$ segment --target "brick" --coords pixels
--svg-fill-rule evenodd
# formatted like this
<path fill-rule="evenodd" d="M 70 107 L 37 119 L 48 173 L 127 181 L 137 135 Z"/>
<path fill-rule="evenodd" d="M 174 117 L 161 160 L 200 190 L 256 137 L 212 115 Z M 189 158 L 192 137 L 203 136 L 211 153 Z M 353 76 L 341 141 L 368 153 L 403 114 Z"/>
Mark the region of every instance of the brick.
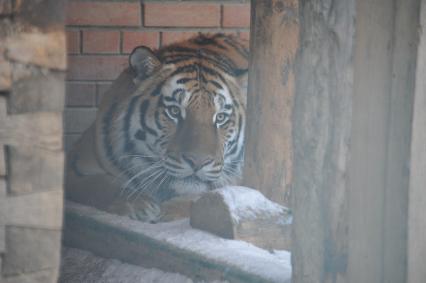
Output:
<path fill-rule="evenodd" d="M 162 38 L 161 45 L 164 46 L 177 42 L 188 39 L 197 35 L 198 35 L 198 32 L 162 32 Z"/>
<path fill-rule="evenodd" d="M 249 41 L 250 39 L 250 32 L 246 31 L 241 31 L 243 32 L 240 32 L 238 36 L 240 37 L 238 38 L 242 38 L 241 39 Z"/>
<path fill-rule="evenodd" d="M 34 193 L 16 196 L 11 196 L 7 198 L 6 207 L 7 214 L 6 217 L 6 221 L 7 225 L 42 227 L 48 229 L 55 229 L 60 230 L 62 226 L 63 200 L 63 192 L 60 190 L 62 186 L 53 191 L 50 191 Z M 58 171 L 63 167 L 63 163 L 55 169 Z"/>
<path fill-rule="evenodd" d="M 6 41 L 7 54 L 7 58 L 26 64 L 32 64 L 43 67 L 64 70 L 66 69 L 66 40 L 65 33 L 61 31 L 54 31 L 46 33 L 37 32 L 29 33 L 21 33 L 8 37 Z"/>
<path fill-rule="evenodd" d="M 130 53 L 135 47 L 143 45 L 152 49 L 157 49 L 159 44 L 159 33 L 157 32 L 134 31 L 133 31 L 124 31 L 123 34 L 123 52 L 126 53 Z"/>
<path fill-rule="evenodd" d="M 248 4 L 225 4 L 223 7 L 223 27 L 246 28 L 250 27 L 250 5 Z"/>
<path fill-rule="evenodd" d="M 6 275 L 11 275 L 32 272 L 54 267 L 56 268 L 60 258 L 60 247 L 61 231 L 57 231 L 20 227 L 6 227 L 6 236 L 7 252 L 4 256 L 3 261 L 3 273 Z"/>
<path fill-rule="evenodd" d="M 76 54 L 80 53 L 80 31 L 72 30 L 67 30 L 66 34 L 67 36 L 67 53 L 70 54 Z"/>
<path fill-rule="evenodd" d="M 96 83 L 81 83 L 67 82 L 66 87 L 66 106 L 94 106 L 96 103 Z"/>
<path fill-rule="evenodd" d="M 67 77 L 68 80 L 112 80 L 116 79 L 123 70 L 128 67 L 128 56 L 69 56 L 69 65 Z"/>
<path fill-rule="evenodd" d="M 65 73 L 63 72 L 42 71 L 38 69 L 31 68 L 26 70 L 25 71 L 25 66 L 16 66 L 14 69 L 14 75 L 15 81 L 12 86 L 11 94 L 9 97 L 8 110 L 10 114 L 26 113 L 44 111 L 59 112 L 63 111 L 65 98 L 65 89 L 64 85 Z M 18 70 L 22 67 L 24 69 Z"/>
<path fill-rule="evenodd" d="M 65 124 L 66 134 L 72 134 L 81 133 L 89 127 L 95 119 L 97 110 L 94 108 L 70 108 L 65 111 Z"/>
<path fill-rule="evenodd" d="M 34 192 L 60 190 L 62 189 L 63 179 L 63 174 L 62 170 L 56 170 L 63 164 L 64 158 L 62 152 L 54 152 L 38 149 L 40 150 L 10 147 L 9 150 L 9 167 L 10 171 L 8 175 L 9 187 L 9 193 L 13 195 L 17 195 Z M 49 176 L 47 177 L 40 177 L 42 176 Z"/>
<path fill-rule="evenodd" d="M 218 4 L 202 3 L 146 3 L 144 6 L 144 22 L 145 26 L 168 27 L 218 27 L 220 24 L 220 7 Z"/>
<path fill-rule="evenodd" d="M 68 4 L 68 10 L 67 25 L 80 25 L 103 26 L 140 26 L 141 22 L 140 3 L 136 2 L 93 2 L 71 1 Z"/>
<path fill-rule="evenodd" d="M 65 146 L 65 151 L 69 151 L 75 143 L 81 136 L 80 134 L 69 134 L 64 136 Z"/>
<path fill-rule="evenodd" d="M 94 31 L 84 30 L 83 33 L 83 53 L 118 53 L 120 50 L 120 33 L 117 31 Z"/>
<path fill-rule="evenodd" d="M 99 106 L 105 94 L 111 86 L 112 83 L 98 83 L 97 86 L 97 93 L 96 104 Z"/>

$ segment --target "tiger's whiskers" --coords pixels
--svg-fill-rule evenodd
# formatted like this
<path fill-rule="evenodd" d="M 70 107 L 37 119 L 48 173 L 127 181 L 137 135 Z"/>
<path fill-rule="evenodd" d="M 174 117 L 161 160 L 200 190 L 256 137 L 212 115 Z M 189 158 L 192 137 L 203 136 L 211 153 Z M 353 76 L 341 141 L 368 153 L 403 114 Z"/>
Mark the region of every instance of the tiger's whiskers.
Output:
<path fill-rule="evenodd" d="M 160 162 L 156 162 L 144 170 L 141 171 L 137 173 L 129 179 L 126 183 L 121 186 L 121 193 L 119 194 L 123 195 L 127 190 L 130 184 L 137 178 L 141 176 L 147 172 L 155 171 L 157 169 L 161 167 L 161 166 Z M 151 176 L 147 177 L 148 178 Z"/>

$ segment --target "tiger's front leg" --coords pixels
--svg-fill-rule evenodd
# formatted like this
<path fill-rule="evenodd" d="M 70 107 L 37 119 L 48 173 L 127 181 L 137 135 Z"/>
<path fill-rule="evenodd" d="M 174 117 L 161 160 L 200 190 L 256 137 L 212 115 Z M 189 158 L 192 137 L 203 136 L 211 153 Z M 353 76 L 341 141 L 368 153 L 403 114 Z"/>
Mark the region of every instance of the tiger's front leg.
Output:
<path fill-rule="evenodd" d="M 120 215 L 129 217 L 131 219 L 140 221 L 144 222 L 157 223 L 162 216 L 162 211 L 159 204 L 151 198 L 147 196 L 141 196 L 132 200 L 128 200 L 123 197 L 116 198 L 107 209 L 108 212 Z"/>

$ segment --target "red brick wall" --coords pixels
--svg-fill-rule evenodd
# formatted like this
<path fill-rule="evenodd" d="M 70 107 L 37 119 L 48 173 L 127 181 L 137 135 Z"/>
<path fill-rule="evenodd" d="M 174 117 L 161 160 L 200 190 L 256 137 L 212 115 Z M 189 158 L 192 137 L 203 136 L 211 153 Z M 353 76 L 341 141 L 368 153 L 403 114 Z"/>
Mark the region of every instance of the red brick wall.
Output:
<path fill-rule="evenodd" d="M 67 21 L 68 55 L 69 67 L 67 82 L 67 109 L 65 113 L 66 129 L 66 146 L 70 145 L 93 120 L 96 114 L 96 108 L 102 94 L 111 82 L 127 64 L 128 55 L 137 45 L 145 45 L 155 49 L 175 41 L 190 37 L 200 32 L 220 32 L 233 33 L 243 38 L 249 38 L 249 25 L 250 5 L 248 0 L 196 1 L 176 1 L 94 0 L 70 0 L 68 4 Z"/>

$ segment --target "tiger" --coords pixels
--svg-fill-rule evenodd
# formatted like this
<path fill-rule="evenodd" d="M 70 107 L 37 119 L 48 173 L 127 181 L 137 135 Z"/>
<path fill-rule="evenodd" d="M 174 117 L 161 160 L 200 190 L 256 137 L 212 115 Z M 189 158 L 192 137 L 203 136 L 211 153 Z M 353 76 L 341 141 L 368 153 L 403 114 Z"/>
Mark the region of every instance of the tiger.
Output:
<path fill-rule="evenodd" d="M 234 185 L 240 183 L 244 156 L 244 135 L 249 51 L 247 42 L 233 35 L 200 33 L 194 37 L 154 50 L 144 46 L 137 46 L 129 55 L 129 64 L 107 90 L 99 107 L 95 121 L 75 144 L 67 158 L 66 194 L 68 199 L 142 221 L 156 222 L 161 216 L 160 204 L 175 197 L 189 195 L 199 195 L 226 185 Z"/>

